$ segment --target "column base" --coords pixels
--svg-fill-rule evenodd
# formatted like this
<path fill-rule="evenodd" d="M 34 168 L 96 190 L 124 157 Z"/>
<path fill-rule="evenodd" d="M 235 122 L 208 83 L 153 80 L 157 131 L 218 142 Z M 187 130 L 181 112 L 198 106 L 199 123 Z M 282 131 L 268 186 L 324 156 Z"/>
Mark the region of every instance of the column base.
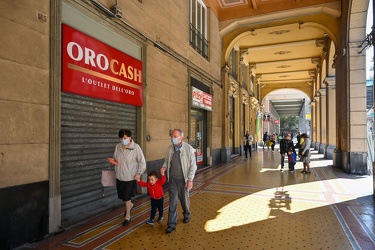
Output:
<path fill-rule="evenodd" d="M 342 153 L 341 149 L 337 148 L 335 148 L 333 152 L 333 156 L 332 154 L 333 160 L 333 166 L 337 168 L 342 168 Z"/>
<path fill-rule="evenodd" d="M 325 152 L 326 144 L 321 143 L 319 146 L 318 151 L 319 154 L 325 154 Z"/>
<path fill-rule="evenodd" d="M 333 154 L 336 147 L 337 146 L 331 145 L 327 145 L 324 153 L 324 158 L 327 159 L 333 159 Z"/>
<path fill-rule="evenodd" d="M 49 198 L 49 233 L 51 234 L 59 231 L 61 226 L 61 196 L 60 194 Z"/>
<path fill-rule="evenodd" d="M 367 165 L 367 152 L 350 152 L 342 151 L 339 149 L 335 149 L 334 153 L 333 154 L 333 163 L 334 167 L 340 168 L 344 170 L 346 173 L 353 174 L 362 175 L 366 175 L 369 173 Z"/>
<path fill-rule="evenodd" d="M 368 174 L 367 159 L 367 152 L 349 152 L 349 172 L 347 173 L 354 174 L 364 175 Z"/>
<path fill-rule="evenodd" d="M 221 162 L 224 163 L 229 163 L 231 160 L 231 155 L 230 148 L 225 146 L 226 147 L 221 148 L 220 152 L 221 158 Z"/>
<path fill-rule="evenodd" d="M 315 142 L 314 149 L 315 150 L 319 150 L 320 142 Z"/>

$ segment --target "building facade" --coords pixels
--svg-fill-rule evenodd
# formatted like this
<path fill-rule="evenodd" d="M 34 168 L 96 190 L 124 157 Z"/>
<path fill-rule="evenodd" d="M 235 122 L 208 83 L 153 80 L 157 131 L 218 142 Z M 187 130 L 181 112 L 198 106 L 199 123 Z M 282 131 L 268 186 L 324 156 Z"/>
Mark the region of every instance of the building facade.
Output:
<path fill-rule="evenodd" d="M 111 157 L 118 139 L 118 130 L 125 127 L 132 130 L 134 140 L 142 147 L 147 163 L 147 171 L 156 170 L 162 165 L 166 150 L 170 143 L 170 131 L 177 127 L 185 131 L 185 140 L 196 149 L 196 157 L 199 168 L 230 162 L 232 156 L 241 152 L 245 130 L 254 136 L 254 146 L 262 140 L 264 107 L 261 103 L 270 92 L 288 87 L 303 92 L 310 100 L 311 113 L 310 134 L 315 148 L 333 160 L 334 165 L 350 173 L 367 174 L 365 56 L 357 51 L 365 36 L 364 24 L 369 1 L 332 0 L 304 1 L 283 0 L 266 2 L 260 1 L 193 0 L 186 1 L 157 0 L 97 0 L 17 1 L 5 0 L 0 2 L 0 30 L 3 35 L 0 47 L 0 170 L 0 197 L 1 201 L 0 248 L 9 249 L 58 231 L 68 226 L 121 204 L 114 188 L 103 188 L 100 183 L 101 171 L 109 166 L 106 157 Z M 274 4 L 287 1 L 289 5 Z"/>

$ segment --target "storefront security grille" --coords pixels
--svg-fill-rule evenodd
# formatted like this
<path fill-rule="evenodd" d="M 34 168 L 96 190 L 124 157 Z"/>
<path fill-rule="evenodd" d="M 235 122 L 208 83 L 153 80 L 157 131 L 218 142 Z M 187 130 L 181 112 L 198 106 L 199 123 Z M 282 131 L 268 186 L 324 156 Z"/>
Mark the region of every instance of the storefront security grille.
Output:
<path fill-rule="evenodd" d="M 119 203 L 117 196 L 116 189 L 113 187 L 103 189 L 101 185 L 101 170 L 108 166 L 107 157 L 112 157 L 115 146 L 118 142 L 118 131 L 122 128 L 127 128 L 131 130 L 133 134 L 133 138 L 136 142 L 136 107 L 72 94 L 62 93 L 61 109 L 61 194 L 62 224 L 66 226 L 110 208 Z"/>

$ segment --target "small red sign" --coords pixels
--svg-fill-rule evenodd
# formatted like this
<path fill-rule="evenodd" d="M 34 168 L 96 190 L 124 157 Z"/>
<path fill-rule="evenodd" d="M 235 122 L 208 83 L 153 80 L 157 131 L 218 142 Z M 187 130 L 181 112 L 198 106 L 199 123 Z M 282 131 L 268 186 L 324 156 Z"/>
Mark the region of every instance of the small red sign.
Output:
<path fill-rule="evenodd" d="M 212 95 L 209 94 L 201 90 L 194 87 L 192 87 L 192 105 L 196 107 L 204 109 L 210 111 L 212 111 Z"/>
<path fill-rule="evenodd" d="M 279 120 L 275 120 L 274 123 L 275 124 L 279 124 L 281 122 Z"/>
<path fill-rule="evenodd" d="M 138 106 L 142 106 L 142 62 L 83 33 L 63 24 L 62 27 L 63 36 L 62 47 L 62 91 L 116 102 Z"/>
<path fill-rule="evenodd" d="M 203 152 L 199 151 L 195 153 L 197 162 L 197 165 L 199 165 L 203 164 Z"/>

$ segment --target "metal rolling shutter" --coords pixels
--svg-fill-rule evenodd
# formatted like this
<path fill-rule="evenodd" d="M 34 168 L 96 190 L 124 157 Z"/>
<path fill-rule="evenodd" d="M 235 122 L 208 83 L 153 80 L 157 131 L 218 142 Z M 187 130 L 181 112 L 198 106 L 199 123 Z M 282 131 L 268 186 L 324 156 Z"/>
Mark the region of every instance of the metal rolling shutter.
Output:
<path fill-rule="evenodd" d="M 62 224 L 66 226 L 88 217 L 101 211 L 107 210 L 115 204 L 119 204 L 120 200 L 117 197 L 116 189 L 112 187 L 104 189 L 104 194 L 101 184 L 101 170 L 108 165 L 106 158 L 113 156 L 114 148 L 118 141 L 118 131 L 122 128 L 127 128 L 131 130 L 133 134 L 133 138 L 136 142 L 136 107 L 128 105 L 81 96 L 66 93 L 62 93 L 61 107 L 61 194 Z"/>

